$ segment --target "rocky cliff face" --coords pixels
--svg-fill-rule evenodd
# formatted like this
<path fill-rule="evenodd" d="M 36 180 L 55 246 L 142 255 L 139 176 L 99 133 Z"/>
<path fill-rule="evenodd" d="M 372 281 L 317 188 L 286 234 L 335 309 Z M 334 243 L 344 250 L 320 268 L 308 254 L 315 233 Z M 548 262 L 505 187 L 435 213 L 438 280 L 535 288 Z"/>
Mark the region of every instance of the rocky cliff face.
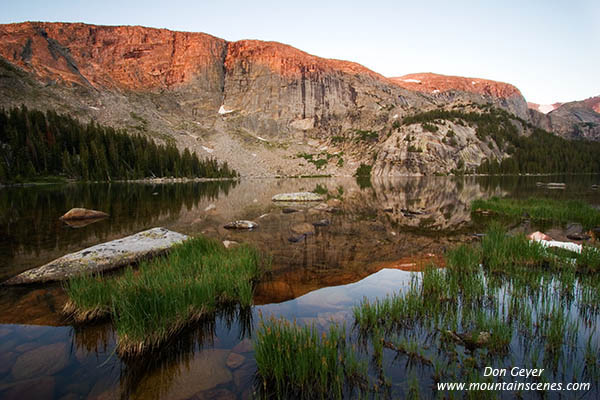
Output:
<path fill-rule="evenodd" d="M 464 148 L 433 145 L 442 138 L 414 131 L 424 152 L 411 154 L 402 146 L 393 145 L 407 135 L 405 131 L 392 133 L 391 126 L 405 115 L 458 103 L 492 103 L 525 119 L 529 118 L 525 102 L 518 89 L 510 85 L 485 80 L 428 74 L 409 75 L 399 78 L 386 78 L 355 63 L 320 58 L 281 43 L 250 40 L 230 42 L 202 33 L 189 33 L 139 27 L 114 27 L 79 24 L 29 22 L 20 24 L 0 25 L 0 106 L 8 107 L 22 104 L 41 109 L 49 108 L 151 136 L 158 140 L 173 140 L 181 147 L 187 147 L 203 156 L 226 160 L 244 175 L 352 174 L 360 163 L 376 164 L 375 169 L 380 175 L 393 170 L 397 173 L 427 174 L 453 168 L 453 158 L 460 151 L 466 163 L 474 163 L 496 152 L 459 127 L 456 140 L 465 140 Z"/>
<path fill-rule="evenodd" d="M 474 170 L 486 159 L 501 159 L 507 155 L 492 142 L 481 141 L 477 138 L 475 127 L 455 123 L 451 121 L 443 121 L 435 124 L 438 129 L 435 133 L 424 129 L 422 124 L 414 124 L 401 127 L 387 138 L 378 149 L 377 156 L 372 173 L 376 176 L 386 176 L 450 174 L 456 171 L 469 171 Z"/>
<path fill-rule="evenodd" d="M 520 91 L 514 86 L 510 84 L 501 82 L 477 78 L 471 78 L 445 75 L 430 73 L 417 73 L 405 75 L 400 77 L 389 78 L 396 84 L 407 89 L 427 93 L 441 99 L 446 101 L 450 101 L 461 98 L 475 102 L 487 101 L 512 113 L 523 119 L 527 119 L 527 105 Z"/>
<path fill-rule="evenodd" d="M 530 119 L 535 125 L 569 139 L 600 140 L 600 96 L 596 96 L 585 100 L 565 103 L 554 103 L 555 109 L 544 114 L 539 113 L 534 109 L 529 109 Z"/>

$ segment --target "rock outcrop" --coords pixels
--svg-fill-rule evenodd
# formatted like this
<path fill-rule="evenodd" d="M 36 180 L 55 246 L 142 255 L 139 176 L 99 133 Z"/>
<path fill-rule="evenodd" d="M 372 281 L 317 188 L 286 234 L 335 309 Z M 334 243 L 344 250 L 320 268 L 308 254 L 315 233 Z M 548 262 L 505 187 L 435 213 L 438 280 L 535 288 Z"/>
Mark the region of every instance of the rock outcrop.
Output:
<path fill-rule="evenodd" d="M 64 280 L 78 275 L 101 272 L 121 267 L 164 252 L 174 245 L 187 240 L 187 236 L 179 233 L 170 231 L 164 228 L 153 228 L 124 238 L 100 244 L 66 255 L 40 267 L 26 271 L 4 282 L 5 285 L 12 285 Z"/>
<path fill-rule="evenodd" d="M 404 125 L 390 135 L 379 147 L 371 175 L 379 176 L 424 175 L 447 174 L 457 171 L 471 171 L 481 164 L 484 159 L 502 159 L 506 154 L 498 148 L 495 143 L 482 141 L 477 138 L 475 126 L 461 125 L 451 121 L 445 121 L 435 125 L 439 129 L 435 132 L 428 131 L 420 124 Z"/>

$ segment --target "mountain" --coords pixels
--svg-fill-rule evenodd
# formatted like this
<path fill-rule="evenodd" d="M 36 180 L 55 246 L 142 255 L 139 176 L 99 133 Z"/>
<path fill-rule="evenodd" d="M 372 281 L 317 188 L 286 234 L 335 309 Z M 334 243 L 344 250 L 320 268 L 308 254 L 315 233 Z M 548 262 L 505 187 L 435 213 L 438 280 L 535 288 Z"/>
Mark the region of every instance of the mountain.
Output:
<path fill-rule="evenodd" d="M 580 101 L 576 101 L 564 103 L 556 103 L 551 106 L 554 108 L 541 115 L 535 112 L 536 108 L 530 106 L 530 118 L 534 124 L 569 139 L 600 140 L 600 96 L 596 96 Z"/>
<path fill-rule="evenodd" d="M 515 115 L 514 126 L 521 135 L 528 131 L 527 121 L 534 120 L 521 93 L 512 85 L 480 79 L 427 74 L 417 74 L 396 78 L 387 78 L 355 63 L 317 57 L 281 43 L 252 40 L 229 42 L 204 33 L 179 32 L 136 26 L 100 26 L 77 23 L 26 22 L 0 26 L 0 106 L 4 108 L 24 104 L 31 108 L 57 110 L 84 121 L 93 120 L 103 124 L 144 134 L 160 142 L 173 142 L 180 148 L 188 148 L 202 157 L 215 157 L 228 163 L 243 175 L 262 176 L 332 174 L 353 174 L 360 164 L 372 165 L 374 175 L 447 173 L 460 166 L 473 169 L 485 159 L 501 159 L 508 156 L 506 147 L 477 137 L 477 125 L 448 126 L 435 132 L 401 123 L 406 116 L 439 109 L 475 112 L 488 103 Z M 455 140 L 444 140 L 450 130 L 457 135 Z"/>

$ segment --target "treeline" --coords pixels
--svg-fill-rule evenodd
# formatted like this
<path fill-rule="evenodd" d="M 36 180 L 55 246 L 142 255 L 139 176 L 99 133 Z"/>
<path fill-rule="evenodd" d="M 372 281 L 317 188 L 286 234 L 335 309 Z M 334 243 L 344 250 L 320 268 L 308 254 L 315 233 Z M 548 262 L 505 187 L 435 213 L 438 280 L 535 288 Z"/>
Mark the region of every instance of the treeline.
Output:
<path fill-rule="evenodd" d="M 405 117 L 402 123 L 407 125 L 417 123 L 425 124 L 440 123 L 447 120 L 459 125 L 469 125 L 475 127 L 477 137 L 483 141 L 492 141 L 510 156 L 502 160 L 485 160 L 476 170 L 463 172 L 490 174 L 549 173 L 600 173 L 600 142 L 567 140 L 563 138 L 536 127 L 508 112 L 488 105 L 479 105 L 480 112 L 475 111 L 467 112 L 460 110 L 434 110 Z M 532 133 L 528 136 L 520 134 L 519 124 L 523 130 L 527 129 Z"/>
<path fill-rule="evenodd" d="M 596 142 L 575 140 L 571 141 L 536 128 L 530 136 L 520 136 L 511 142 L 515 149 L 513 156 L 500 160 L 485 160 L 475 172 L 487 174 L 548 173 L 600 173 L 600 143 Z"/>
<path fill-rule="evenodd" d="M 81 180 L 111 181 L 117 179 L 137 179 L 151 177 L 182 177 L 229 178 L 238 176 L 237 172 L 230 168 L 225 161 L 222 165 L 214 159 L 201 160 L 187 149 L 181 153 L 172 142 L 165 145 L 157 144 L 151 139 L 138 134 L 130 135 L 125 131 L 99 125 L 93 121 L 85 124 L 67 115 L 60 115 L 53 111 L 43 112 L 22 107 L 8 110 L 0 109 L 0 183 L 17 182 L 45 176 L 61 176 Z"/>

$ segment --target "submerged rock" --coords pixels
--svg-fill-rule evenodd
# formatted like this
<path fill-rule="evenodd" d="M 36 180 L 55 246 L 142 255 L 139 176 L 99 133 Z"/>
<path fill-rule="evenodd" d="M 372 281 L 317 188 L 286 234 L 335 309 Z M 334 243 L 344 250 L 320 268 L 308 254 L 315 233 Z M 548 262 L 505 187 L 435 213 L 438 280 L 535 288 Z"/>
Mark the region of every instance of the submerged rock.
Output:
<path fill-rule="evenodd" d="M 226 363 L 227 367 L 231 369 L 235 369 L 239 367 L 243 364 L 246 359 L 247 358 L 242 355 L 234 352 L 231 352 L 227 358 Z"/>
<path fill-rule="evenodd" d="M 54 398 L 54 395 L 56 383 L 54 378 L 49 376 L 42 377 L 19 381 L 8 385 L 3 385 L 2 390 L 2 399 L 7 400 L 38 399 L 45 399 Z"/>
<path fill-rule="evenodd" d="M 295 235 L 288 238 L 288 241 L 294 243 L 300 242 L 306 238 L 306 236 L 305 234 L 301 234 L 299 235 Z"/>
<path fill-rule="evenodd" d="M 193 397 L 189 398 L 192 400 L 238 400 L 236 394 L 229 390 L 224 388 L 217 389 L 213 389 L 196 393 Z"/>
<path fill-rule="evenodd" d="M 61 220 L 68 221 L 88 219 L 93 219 L 104 218 L 110 215 L 101 211 L 93 210 L 82 208 L 73 208 L 66 213 L 60 217 Z"/>
<path fill-rule="evenodd" d="M 329 226 L 331 222 L 330 221 L 329 219 L 323 219 L 312 223 L 313 226 L 318 227 L 322 227 Z"/>
<path fill-rule="evenodd" d="M 580 241 L 590 240 L 591 236 L 585 233 L 577 233 L 573 234 L 567 234 L 566 237 L 571 240 Z"/>
<path fill-rule="evenodd" d="M 478 348 L 485 347 L 488 345 L 491 339 L 491 333 L 486 331 L 458 333 L 454 331 L 448 330 L 445 332 L 454 340 L 458 343 L 464 345 L 468 349 L 472 351 Z"/>
<path fill-rule="evenodd" d="M 74 253 L 68 254 L 40 267 L 26 271 L 8 280 L 3 284 L 10 285 L 54 281 L 64 280 L 74 276 L 90 273 L 95 273 L 117 268 L 163 253 L 173 246 L 186 240 L 188 236 L 159 227 L 147 230 L 130 236 L 93 246 Z"/>
<path fill-rule="evenodd" d="M 324 201 L 324 196 L 316 193 L 310 192 L 297 192 L 295 193 L 286 193 L 278 194 L 272 197 L 272 201 L 285 201 L 300 202 L 319 201 Z"/>
<path fill-rule="evenodd" d="M 300 210 L 298 210 L 294 208 L 287 207 L 282 209 L 282 213 L 287 214 L 298 212 Z"/>
<path fill-rule="evenodd" d="M 2 352 L 4 353 L 0 353 L 0 375 L 3 375 L 10 371 L 18 355 L 17 353 L 13 352 Z"/>
<path fill-rule="evenodd" d="M 23 380 L 41 376 L 47 376 L 52 375 L 60 371 L 67 365 L 68 357 L 67 347 L 65 343 L 56 343 L 51 345 L 43 346 L 25 353 L 18 357 L 11 371 L 13 377 L 17 380 Z"/>
<path fill-rule="evenodd" d="M 565 233 L 567 238 L 571 240 L 582 241 L 590 239 L 590 235 L 589 235 L 583 231 L 583 226 L 580 224 L 576 223 L 572 223 L 567 226 Z"/>
<path fill-rule="evenodd" d="M 291 227 L 291 231 L 296 234 L 310 235 L 315 234 L 315 228 L 312 224 L 306 223 L 301 223 L 294 225 Z"/>
<path fill-rule="evenodd" d="M 258 227 L 258 224 L 255 222 L 247 220 L 237 220 L 224 225 L 225 230 L 226 229 L 246 229 L 250 230 L 254 229 Z"/>
<path fill-rule="evenodd" d="M 253 349 L 253 344 L 251 340 L 246 338 L 239 342 L 232 350 L 233 352 L 238 353 L 244 353 L 251 352 Z"/>

